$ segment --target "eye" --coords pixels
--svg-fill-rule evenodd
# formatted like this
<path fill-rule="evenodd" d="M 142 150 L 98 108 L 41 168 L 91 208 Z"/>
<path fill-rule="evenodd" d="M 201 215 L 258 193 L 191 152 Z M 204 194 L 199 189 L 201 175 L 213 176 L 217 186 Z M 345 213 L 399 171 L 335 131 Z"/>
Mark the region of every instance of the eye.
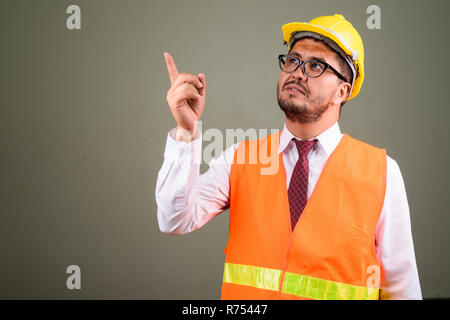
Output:
<path fill-rule="evenodd" d="M 298 59 L 290 57 L 287 57 L 286 63 L 292 64 L 296 64 L 298 63 Z"/>
<path fill-rule="evenodd" d="M 311 62 L 311 68 L 315 70 L 319 70 L 322 69 L 322 65 L 316 62 Z"/>

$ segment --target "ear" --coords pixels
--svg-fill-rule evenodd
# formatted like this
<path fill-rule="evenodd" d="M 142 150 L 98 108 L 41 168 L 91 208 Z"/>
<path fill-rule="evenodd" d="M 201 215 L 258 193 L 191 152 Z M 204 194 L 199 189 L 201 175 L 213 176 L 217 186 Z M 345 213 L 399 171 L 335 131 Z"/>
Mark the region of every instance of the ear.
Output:
<path fill-rule="evenodd" d="M 340 105 L 350 94 L 351 89 L 351 85 L 349 83 L 345 82 L 341 82 L 339 85 L 335 95 L 335 99 L 334 100 L 335 104 Z"/>

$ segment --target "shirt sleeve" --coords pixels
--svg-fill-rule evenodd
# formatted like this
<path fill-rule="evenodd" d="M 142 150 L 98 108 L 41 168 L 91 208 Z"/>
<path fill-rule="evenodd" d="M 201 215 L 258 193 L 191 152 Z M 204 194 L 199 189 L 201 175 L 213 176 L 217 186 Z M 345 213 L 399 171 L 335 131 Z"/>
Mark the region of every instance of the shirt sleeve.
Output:
<path fill-rule="evenodd" d="M 411 300 L 422 299 L 421 289 L 419 279 L 414 250 L 411 228 L 409 208 L 403 179 L 398 165 L 395 160 L 387 156 L 387 168 L 386 193 L 384 205 L 378 223 L 376 233 L 376 245 L 377 257 L 381 264 L 381 290 L 380 299 L 406 299 Z"/>
<path fill-rule="evenodd" d="M 201 131 L 197 130 L 192 142 L 175 141 L 176 127 L 168 133 L 164 155 L 164 161 L 158 175 L 155 193 L 158 208 L 157 213 L 158 222 L 161 232 L 175 235 L 189 233 L 201 227 L 218 214 L 229 208 L 229 173 L 237 144 L 233 145 L 224 151 L 220 156 L 209 163 L 209 168 L 204 174 L 200 174 L 200 167 L 202 151 L 202 136 Z"/>

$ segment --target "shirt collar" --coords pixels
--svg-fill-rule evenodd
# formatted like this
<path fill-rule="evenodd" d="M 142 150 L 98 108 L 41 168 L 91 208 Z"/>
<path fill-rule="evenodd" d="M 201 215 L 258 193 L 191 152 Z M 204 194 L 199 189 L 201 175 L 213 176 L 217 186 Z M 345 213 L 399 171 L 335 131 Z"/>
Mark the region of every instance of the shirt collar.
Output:
<path fill-rule="evenodd" d="M 318 142 L 327 154 L 328 156 L 332 153 L 339 142 L 342 136 L 337 120 L 331 127 L 326 130 L 315 137 L 310 139 L 310 140 L 314 139 L 318 139 Z M 284 123 L 284 127 L 281 133 L 280 142 L 278 152 L 279 153 L 283 152 L 291 141 L 293 137 L 298 140 L 302 140 L 299 138 L 294 136 L 289 130 L 286 126 L 286 123 Z"/>

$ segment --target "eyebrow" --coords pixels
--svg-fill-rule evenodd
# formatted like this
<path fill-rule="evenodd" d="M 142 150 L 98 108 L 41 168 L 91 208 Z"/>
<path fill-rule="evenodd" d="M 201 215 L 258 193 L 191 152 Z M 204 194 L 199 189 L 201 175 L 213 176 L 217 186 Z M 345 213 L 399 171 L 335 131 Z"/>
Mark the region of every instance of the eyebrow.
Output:
<path fill-rule="evenodd" d="M 315 60 L 321 62 L 323 62 L 328 64 L 325 60 L 325 59 L 319 57 L 311 56 L 310 56 L 308 60 Z M 288 53 L 288 55 L 295 56 L 301 58 L 302 58 L 302 55 L 296 52 L 292 52 Z"/>

